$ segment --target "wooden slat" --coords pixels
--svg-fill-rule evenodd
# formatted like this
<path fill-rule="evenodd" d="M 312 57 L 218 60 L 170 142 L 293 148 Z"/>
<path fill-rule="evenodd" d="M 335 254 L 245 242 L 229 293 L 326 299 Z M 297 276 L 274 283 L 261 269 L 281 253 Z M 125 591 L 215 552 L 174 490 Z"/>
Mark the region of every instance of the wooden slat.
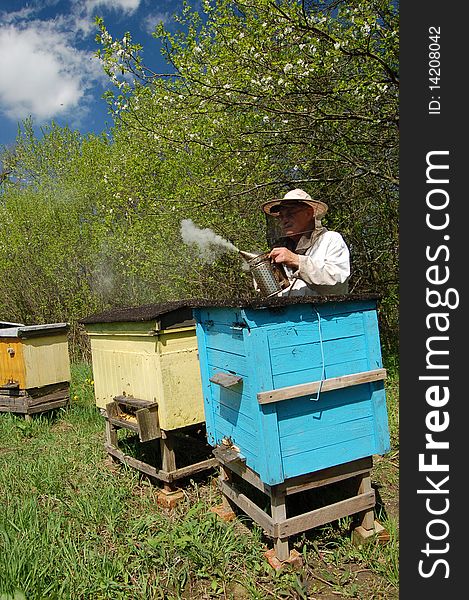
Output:
<path fill-rule="evenodd" d="M 161 469 L 157 469 L 151 465 L 125 454 L 112 444 L 106 442 L 105 447 L 107 453 L 113 456 L 126 465 L 148 475 L 166 483 L 170 483 L 174 481 L 188 476 L 217 466 L 217 460 L 212 458 L 172 471 L 168 472 Z"/>
<path fill-rule="evenodd" d="M 153 440 L 161 437 L 161 432 L 159 424 L 158 411 L 158 407 L 156 403 L 155 405 L 147 408 L 141 408 L 136 411 L 135 415 L 137 420 L 139 431 L 139 439 L 143 442 Z"/>
<path fill-rule="evenodd" d="M 27 414 L 31 414 L 48 411 L 57 408 L 65 406 L 68 404 L 68 398 L 64 398 L 62 399 L 50 402 L 42 403 L 32 407 L 28 407 L 26 410 Z"/>
<path fill-rule="evenodd" d="M 362 511 L 375 507 L 375 494 L 373 489 L 372 491 L 355 496 L 329 505 L 288 519 L 282 523 L 276 524 L 274 535 L 282 538 L 291 536 L 307 530 Z"/>
<path fill-rule="evenodd" d="M 145 474 L 158 479 L 167 483 L 169 482 L 168 474 L 163 471 L 159 470 L 144 462 L 125 454 L 114 446 L 110 444 L 105 444 L 105 448 L 107 452 L 125 464 Z"/>
<path fill-rule="evenodd" d="M 210 458 L 184 467 L 178 468 L 174 471 L 168 473 L 168 480 L 173 481 L 192 475 L 201 471 L 207 470 L 218 466 L 218 461 L 214 458 Z"/>
<path fill-rule="evenodd" d="M 107 416 L 109 417 L 107 417 L 111 424 L 117 427 L 126 429 L 136 432 L 134 433 L 139 433 L 139 427 L 136 421 L 135 422 L 123 419 L 116 418 Z"/>
<path fill-rule="evenodd" d="M 3 412 L 18 413 L 22 414 L 27 412 L 27 407 L 23 404 L 11 405 L 1 404 L 0 402 L 0 413 Z"/>
<path fill-rule="evenodd" d="M 242 381 L 242 377 L 227 373 L 217 372 L 213 376 L 209 378 L 210 381 L 225 388 L 229 388 L 236 385 Z"/>
<path fill-rule="evenodd" d="M 258 524 L 262 527 L 266 534 L 272 536 L 274 532 L 274 525 L 271 517 L 261 509 L 251 500 L 243 494 L 232 484 L 230 485 L 219 479 L 218 482 L 219 488 L 224 495 L 231 500 Z"/>
<path fill-rule="evenodd" d="M 265 404 L 304 396 L 310 394 L 316 394 L 321 388 L 321 392 L 325 392 L 360 384 L 378 381 L 386 378 L 386 369 L 379 369 L 332 378 L 298 385 L 290 386 L 278 389 L 258 393 L 257 397 L 259 404 Z"/>
<path fill-rule="evenodd" d="M 57 408 L 65 406 L 69 403 L 69 397 L 67 393 L 55 393 L 42 398 L 16 397 L 10 397 L 0 396 L 0 412 L 8 412 L 26 414 L 31 414 L 48 411 Z"/>
<path fill-rule="evenodd" d="M 123 396 L 114 396 L 114 401 L 121 405 L 129 407 L 138 409 L 143 408 L 149 408 L 158 404 L 151 401 L 139 399 L 131 397 Z"/>
<path fill-rule="evenodd" d="M 302 475 L 287 479 L 275 488 L 289 495 L 324 486 L 369 472 L 372 468 L 373 464 L 372 457 L 366 457 L 364 458 L 330 467 L 311 473 Z"/>
<path fill-rule="evenodd" d="M 220 444 L 213 449 L 212 452 L 217 459 L 224 464 L 227 465 L 235 461 L 241 461 L 240 457 L 239 452 L 235 450 L 229 446 L 225 446 L 224 444 Z"/>
<path fill-rule="evenodd" d="M 27 406 L 27 399 L 23 396 L 18 397 L 10 396 L 6 396 L 0 395 L 0 411 L 4 410 L 7 412 L 14 412 L 16 406 L 22 409 L 22 408 Z"/>
<path fill-rule="evenodd" d="M 245 459 L 240 457 L 239 454 L 231 449 L 225 449 L 219 446 L 212 450 L 214 455 L 222 465 L 226 466 L 232 471 L 241 477 L 247 482 L 266 494 L 269 494 L 271 488 L 261 480 L 257 473 L 245 465 Z"/>
<path fill-rule="evenodd" d="M 28 398 L 27 402 L 28 406 L 32 407 L 45 402 L 53 402 L 63 399 L 61 400 L 67 399 L 68 401 L 69 395 L 69 391 L 68 387 L 46 395 L 41 397 Z"/>
<path fill-rule="evenodd" d="M 28 395 L 26 391 L 27 390 L 21 390 L 17 388 L 12 388 L 0 387 L 0 397 L 5 396 L 14 397 L 14 398 L 27 396 Z"/>

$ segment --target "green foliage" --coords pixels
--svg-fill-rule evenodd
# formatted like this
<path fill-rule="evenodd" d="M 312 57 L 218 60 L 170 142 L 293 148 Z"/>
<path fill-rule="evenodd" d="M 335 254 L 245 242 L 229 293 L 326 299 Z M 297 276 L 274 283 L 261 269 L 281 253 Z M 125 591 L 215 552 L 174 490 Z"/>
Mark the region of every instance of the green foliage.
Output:
<path fill-rule="evenodd" d="M 99 54 L 115 90 L 106 94 L 115 123 L 111 136 L 86 136 L 52 125 L 35 138 L 30 121 L 25 122 L 14 149 L 2 152 L 1 161 L 7 175 L 0 187 L 0 271 L 0 312 L 2 318 L 30 323 L 57 320 L 73 322 L 73 344 L 80 347 L 80 334 L 75 324 L 79 318 L 110 306 L 127 306 L 195 296 L 213 297 L 252 296 L 252 282 L 242 270 L 237 254 L 226 254 L 212 264 L 201 261 L 194 250 L 181 242 L 180 221 L 189 218 L 201 228 L 208 227 L 244 251 L 267 249 L 265 220 L 259 208 L 260 203 L 293 187 L 303 187 L 330 205 L 324 224 L 343 233 L 352 253 L 352 291 L 381 294 L 380 313 L 383 347 L 389 355 L 396 352 L 398 314 L 398 5 L 382 0 L 375 2 L 315 2 L 255 0 L 251 2 L 204 2 L 201 16 L 187 4 L 178 19 L 177 33 L 171 33 L 161 24 L 155 28 L 155 43 L 162 45 L 169 72 L 155 75 L 144 63 L 141 47 L 133 42 L 130 32 L 117 41 L 106 29 L 103 19 L 97 19 Z"/>

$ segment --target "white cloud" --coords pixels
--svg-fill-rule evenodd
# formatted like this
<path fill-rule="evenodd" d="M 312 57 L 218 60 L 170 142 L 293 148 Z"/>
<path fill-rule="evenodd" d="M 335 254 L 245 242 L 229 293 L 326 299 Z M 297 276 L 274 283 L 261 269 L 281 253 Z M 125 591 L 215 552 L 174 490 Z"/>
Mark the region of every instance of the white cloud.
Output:
<path fill-rule="evenodd" d="M 59 116 L 68 116 L 83 106 L 88 89 L 95 84 L 101 75 L 100 68 L 92 53 L 79 50 L 71 45 L 66 34 L 57 29 L 57 23 L 34 21 L 23 27 L 11 25 L 0 30 L 0 111 L 12 120 L 21 120 L 31 115 L 35 120 L 42 121 Z"/>
<path fill-rule="evenodd" d="M 128 14 L 135 12 L 138 8 L 140 4 L 140 0 L 86 0 L 83 3 L 84 8 L 88 14 L 93 13 L 97 7 L 101 8 L 118 11 L 122 11 Z"/>
<path fill-rule="evenodd" d="M 164 24 L 168 24 L 171 20 L 171 13 L 167 12 L 159 12 L 155 13 L 149 14 L 143 19 L 143 27 L 144 31 L 151 35 L 154 31 L 156 26 L 162 21 Z"/>
<path fill-rule="evenodd" d="M 142 0 L 74 0 L 69 17 L 71 23 L 74 31 L 81 33 L 86 36 L 92 33 L 97 33 L 95 22 L 95 16 L 103 16 L 103 11 L 113 11 L 128 16 L 134 13 L 140 6 Z"/>

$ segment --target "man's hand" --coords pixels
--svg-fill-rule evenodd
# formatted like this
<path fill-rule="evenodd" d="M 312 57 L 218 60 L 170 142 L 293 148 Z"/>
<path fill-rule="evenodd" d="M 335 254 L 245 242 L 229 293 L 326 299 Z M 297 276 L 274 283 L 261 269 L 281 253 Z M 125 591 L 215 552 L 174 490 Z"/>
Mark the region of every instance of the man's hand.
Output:
<path fill-rule="evenodd" d="M 279 247 L 273 249 L 269 254 L 270 259 L 276 263 L 280 263 L 284 264 L 293 269 L 297 270 L 299 266 L 299 256 L 291 251 L 284 247 Z"/>

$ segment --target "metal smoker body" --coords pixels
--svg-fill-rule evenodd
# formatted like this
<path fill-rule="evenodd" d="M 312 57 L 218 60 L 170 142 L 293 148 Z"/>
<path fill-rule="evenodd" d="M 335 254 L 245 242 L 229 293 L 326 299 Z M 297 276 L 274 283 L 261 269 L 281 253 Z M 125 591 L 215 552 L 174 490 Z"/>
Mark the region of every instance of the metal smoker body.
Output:
<path fill-rule="evenodd" d="M 251 272 L 262 294 L 267 297 L 272 296 L 287 288 L 290 284 L 284 268 L 282 264 L 273 263 L 269 257 L 269 252 L 257 254 L 239 251 L 241 255 L 247 262 Z"/>

